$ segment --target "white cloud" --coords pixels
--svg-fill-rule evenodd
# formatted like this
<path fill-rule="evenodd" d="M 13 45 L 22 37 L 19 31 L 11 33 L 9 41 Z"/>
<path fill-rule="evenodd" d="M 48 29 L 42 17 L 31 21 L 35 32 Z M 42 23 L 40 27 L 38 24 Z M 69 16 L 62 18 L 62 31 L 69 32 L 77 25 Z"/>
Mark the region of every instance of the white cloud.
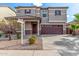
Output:
<path fill-rule="evenodd" d="M 67 15 L 67 17 L 70 17 L 70 15 Z"/>
<path fill-rule="evenodd" d="M 35 2 L 34 4 L 33 2 L 34 5 L 40 7 L 38 6 L 42 6 L 42 3 Z"/>
<path fill-rule="evenodd" d="M 0 3 L 32 3 L 36 1 L 43 3 L 78 3 L 79 1 L 79 0 L 1 0 Z"/>
<path fill-rule="evenodd" d="M 71 18 L 70 17 L 74 19 L 75 17 L 76 16 L 68 15 L 67 14 L 67 18 Z"/>
<path fill-rule="evenodd" d="M 74 16 L 70 16 L 74 19 L 76 17 Z"/>

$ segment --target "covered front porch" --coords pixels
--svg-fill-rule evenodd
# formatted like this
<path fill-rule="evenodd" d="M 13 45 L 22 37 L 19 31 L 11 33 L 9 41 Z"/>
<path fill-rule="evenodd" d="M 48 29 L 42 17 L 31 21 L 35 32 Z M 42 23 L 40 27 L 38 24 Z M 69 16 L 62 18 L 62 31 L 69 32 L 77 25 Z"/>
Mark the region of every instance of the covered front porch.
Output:
<path fill-rule="evenodd" d="M 9 17 L 5 17 L 6 20 L 17 20 L 17 23 L 18 21 L 21 25 L 21 29 L 19 30 L 18 31 L 25 36 L 26 35 L 32 35 L 32 34 L 36 35 L 40 35 L 40 26 L 41 18 L 39 17 L 27 15 L 23 15 L 19 16 L 15 16 Z"/>
<path fill-rule="evenodd" d="M 31 20 L 32 21 L 27 20 L 29 21 L 24 21 L 24 35 L 39 35 L 40 33 L 40 25 L 39 21 L 35 21 Z"/>

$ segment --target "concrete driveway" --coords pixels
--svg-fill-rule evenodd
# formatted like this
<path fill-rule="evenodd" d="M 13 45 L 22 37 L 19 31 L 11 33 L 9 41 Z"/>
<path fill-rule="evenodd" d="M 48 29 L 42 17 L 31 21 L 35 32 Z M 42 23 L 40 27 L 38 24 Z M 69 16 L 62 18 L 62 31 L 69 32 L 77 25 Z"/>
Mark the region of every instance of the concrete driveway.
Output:
<path fill-rule="evenodd" d="M 48 36 L 44 36 L 42 37 L 43 41 L 43 49 L 45 50 L 49 50 L 50 52 L 50 50 L 54 51 L 55 54 L 52 55 L 56 55 L 55 56 L 57 55 L 66 56 L 78 56 L 79 54 L 79 46 L 77 45 L 76 47 L 75 42 L 75 41 L 79 42 L 79 35 L 77 38 L 77 36 L 63 35 L 52 35 Z M 73 38 L 75 40 L 70 40 Z M 66 38 L 63 38 L 64 37 Z M 79 43 L 78 42 L 78 44 L 79 44 Z"/>
<path fill-rule="evenodd" d="M 64 36 L 68 36 L 68 35 L 44 35 L 44 36 L 42 36 L 42 40 L 43 40 L 43 50 L 0 50 L 0 55 L 11 55 L 11 56 L 16 56 L 17 55 L 18 56 L 22 55 L 22 56 L 59 56 L 62 55 L 62 56 L 67 56 L 68 55 L 68 56 L 78 55 L 79 54 L 78 52 L 79 52 L 79 50 L 78 51 L 72 50 L 69 49 L 72 46 L 66 42 L 62 40 L 62 37 L 64 37 Z M 66 49 L 69 49 L 69 50 L 66 50 Z M 63 50 L 66 50 L 66 51 L 63 51 Z M 61 54 L 60 52 L 62 52 Z M 70 51 L 69 50 L 70 50 Z M 68 52 L 69 51 L 69 52 Z"/>
<path fill-rule="evenodd" d="M 53 50 L 62 49 L 64 47 L 59 46 L 55 44 L 53 44 L 57 41 L 61 41 L 61 38 L 66 35 L 47 35 L 49 36 L 44 36 L 42 37 L 43 41 L 43 49 L 48 50 Z"/>

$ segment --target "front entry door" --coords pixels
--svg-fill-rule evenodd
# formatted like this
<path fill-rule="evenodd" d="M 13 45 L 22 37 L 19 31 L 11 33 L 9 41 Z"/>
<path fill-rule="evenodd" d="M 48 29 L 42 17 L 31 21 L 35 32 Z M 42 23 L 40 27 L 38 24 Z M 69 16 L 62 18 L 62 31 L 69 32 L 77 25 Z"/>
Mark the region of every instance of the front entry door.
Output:
<path fill-rule="evenodd" d="M 34 23 L 32 25 L 32 34 L 37 34 L 37 25 L 38 24 Z"/>

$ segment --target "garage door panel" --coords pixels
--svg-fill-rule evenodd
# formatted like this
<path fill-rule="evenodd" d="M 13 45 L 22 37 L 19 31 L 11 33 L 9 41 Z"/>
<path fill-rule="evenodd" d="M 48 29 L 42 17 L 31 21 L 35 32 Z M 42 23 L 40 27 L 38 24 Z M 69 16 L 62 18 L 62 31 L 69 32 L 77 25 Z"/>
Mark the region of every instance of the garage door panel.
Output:
<path fill-rule="evenodd" d="M 63 25 L 42 25 L 41 28 L 41 34 L 63 34 Z"/>

